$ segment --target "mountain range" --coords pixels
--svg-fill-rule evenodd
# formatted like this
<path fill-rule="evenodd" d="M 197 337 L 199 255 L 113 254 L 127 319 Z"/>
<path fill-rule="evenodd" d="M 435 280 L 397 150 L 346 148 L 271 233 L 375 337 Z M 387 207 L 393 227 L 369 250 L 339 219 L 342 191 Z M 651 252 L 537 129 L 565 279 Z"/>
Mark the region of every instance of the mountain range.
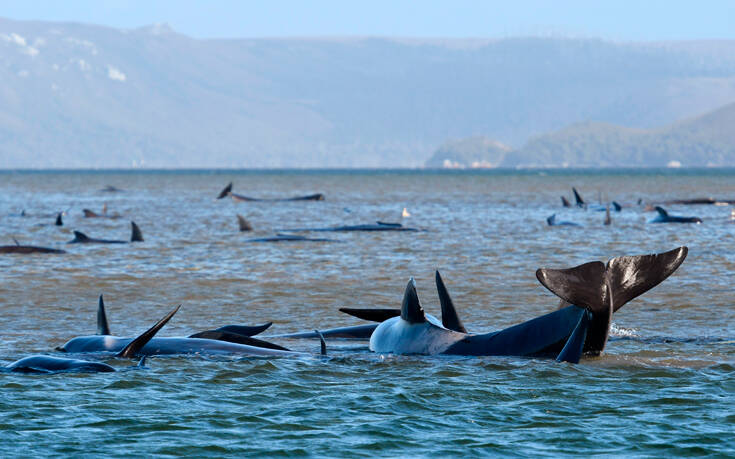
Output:
<path fill-rule="evenodd" d="M 483 136 L 493 144 L 515 146 L 514 153 L 503 157 L 508 165 L 559 165 L 576 160 L 571 153 L 553 147 L 549 136 L 562 136 L 575 122 L 602 139 L 626 130 L 653 131 L 735 102 L 735 41 L 628 43 L 569 38 L 445 39 L 353 38 L 192 39 L 162 25 L 126 30 L 76 23 L 0 20 L 0 168 L 211 167 L 421 167 L 446 140 Z M 617 164 L 619 159 L 610 159 L 604 164 Z M 671 130 L 671 142 L 679 136 Z M 682 164 L 694 164 L 681 156 Z M 700 134 L 710 128 L 700 125 Z"/>

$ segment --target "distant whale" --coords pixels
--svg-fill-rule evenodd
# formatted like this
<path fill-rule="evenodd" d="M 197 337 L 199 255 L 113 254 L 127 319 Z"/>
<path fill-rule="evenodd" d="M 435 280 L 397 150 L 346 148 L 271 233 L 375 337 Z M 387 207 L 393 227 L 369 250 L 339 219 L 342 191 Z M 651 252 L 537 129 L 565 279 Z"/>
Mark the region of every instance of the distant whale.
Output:
<path fill-rule="evenodd" d="M 592 262 L 568 269 L 539 269 L 535 275 L 542 284 L 570 305 L 553 312 L 497 332 L 478 334 L 466 333 L 438 272 L 436 278 L 442 309 L 442 322 L 424 312 L 420 304 L 413 279 L 407 285 L 399 316 L 389 318 L 378 325 L 370 339 L 370 350 L 382 353 L 415 354 L 499 355 L 553 357 L 560 361 L 577 362 L 584 353 L 599 354 L 604 348 L 608 338 L 612 314 L 629 301 L 657 285 L 674 272 L 685 259 L 688 251 L 685 246 L 666 253 L 612 258 L 607 264 Z"/>
<path fill-rule="evenodd" d="M 413 232 L 422 231 L 416 228 L 406 227 L 399 223 L 390 223 L 378 221 L 374 224 L 368 224 L 350 225 L 330 227 L 303 228 L 287 229 L 282 229 L 278 231 L 291 232 L 313 231 L 316 232 L 340 232 L 363 231 L 369 232 L 372 231 L 385 231 L 408 232 Z"/>
<path fill-rule="evenodd" d="M 243 217 L 243 216 L 238 214 L 237 216 L 239 231 L 242 232 L 246 232 L 254 230 L 250 222 Z"/>
<path fill-rule="evenodd" d="M 132 232 L 130 241 L 118 240 L 112 240 L 91 238 L 81 232 L 77 231 L 73 231 L 75 238 L 67 243 L 91 243 L 114 244 L 125 244 L 129 242 L 140 242 L 144 241 L 141 230 L 136 223 L 131 221 Z"/>
<path fill-rule="evenodd" d="M 35 355 L 21 359 L 1 369 L 8 372 L 35 373 L 84 372 L 115 372 L 115 368 L 105 363 L 100 362 L 43 355 Z M 178 310 L 180 306 L 177 307 L 161 319 L 152 327 L 131 341 L 115 355 L 118 357 L 132 358 L 138 355 L 141 350 L 172 317 Z M 143 365 L 145 357 L 139 362 L 139 366 Z"/>
<path fill-rule="evenodd" d="M 561 196 L 562 206 L 568 208 L 572 206 L 565 196 Z"/>
<path fill-rule="evenodd" d="M 551 216 L 546 219 L 548 227 L 549 226 L 582 226 L 579 224 L 574 222 L 568 221 L 556 221 L 556 214 L 552 214 Z"/>
<path fill-rule="evenodd" d="M 280 234 L 268 237 L 253 238 L 245 240 L 244 242 L 339 242 L 333 239 L 323 238 L 311 238 L 303 236 L 298 235 Z"/>
<path fill-rule="evenodd" d="M 122 217 L 121 215 L 116 213 L 114 214 L 107 214 L 107 207 L 105 203 L 101 215 L 89 209 L 84 209 L 82 210 L 84 218 L 101 218 L 114 219 L 118 219 Z"/>
<path fill-rule="evenodd" d="M 658 213 L 656 217 L 649 222 L 652 223 L 702 223 L 702 220 L 698 217 L 685 217 L 679 216 L 669 215 L 667 211 L 660 206 L 656 206 L 655 209 Z"/>
<path fill-rule="evenodd" d="M 43 253 L 62 254 L 66 253 L 66 251 L 58 249 L 36 246 L 24 245 L 20 245 L 17 240 L 13 240 L 15 241 L 15 245 L 10 245 L 0 246 L 0 254 L 24 254 Z"/>
<path fill-rule="evenodd" d="M 286 198 L 255 198 L 242 195 L 232 192 L 233 183 L 231 181 L 219 194 L 216 199 L 221 199 L 229 195 L 234 201 L 249 202 L 259 202 L 257 201 L 272 202 L 297 201 L 321 201 L 325 199 L 324 195 L 320 193 L 317 193 L 309 195 Z"/>
<path fill-rule="evenodd" d="M 590 205 L 586 202 L 583 199 L 577 190 L 573 186 L 572 190 L 575 198 L 575 203 L 577 207 L 598 211 L 605 211 L 609 206 L 597 205 Z M 619 212 L 622 210 L 622 206 L 616 201 L 611 201 L 612 208 L 615 212 Z M 570 205 L 566 198 L 562 196 L 562 203 L 564 207 L 570 207 Z"/>
<path fill-rule="evenodd" d="M 98 191 L 103 192 L 122 192 L 125 191 L 121 189 L 111 185 L 106 185 L 106 186 Z"/>
<path fill-rule="evenodd" d="M 664 204 L 669 205 L 735 205 L 735 199 L 717 199 L 710 197 L 705 198 L 683 199 L 678 199 L 666 201 L 665 200 Z"/>

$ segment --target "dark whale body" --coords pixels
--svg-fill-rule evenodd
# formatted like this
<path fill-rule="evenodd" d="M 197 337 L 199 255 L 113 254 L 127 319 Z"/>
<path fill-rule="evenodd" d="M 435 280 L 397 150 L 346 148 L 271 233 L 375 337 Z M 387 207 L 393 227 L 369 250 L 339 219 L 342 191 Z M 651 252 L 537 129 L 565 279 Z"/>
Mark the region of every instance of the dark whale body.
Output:
<path fill-rule="evenodd" d="M 649 222 L 652 223 L 702 223 L 702 220 L 698 217 L 687 217 L 671 215 L 664 209 L 660 206 L 656 206 L 655 209 L 658 213 L 656 217 Z"/>
<path fill-rule="evenodd" d="M 551 216 L 546 219 L 548 227 L 549 226 L 582 226 L 579 224 L 574 222 L 568 221 L 557 221 L 556 218 L 556 214 L 552 214 Z"/>
<path fill-rule="evenodd" d="M 109 244 L 126 244 L 130 242 L 141 242 L 144 240 L 140 229 L 135 222 L 131 222 L 132 231 L 130 241 L 99 239 L 89 237 L 85 234 L 78 231 L 73 231 L 75 238 L 67 243 L 86 243 Z"/>
<path fill-rule="evenodd" d="M 44 247 L 23 245 L 7 245 L 5 246 L 0 246 L 0 254 L 25 254 L 42 253 L 63 254 L 67 252 L 63 250 Z"/>
<path fill-rule="evenodd" d="M 322 193 L 317 193 L 309 195 L 299 196 L 287 198 L 255 198 L 238 194 L 232 192 L 233 184 L 231 181 L 219 194 L 216 199 L 221 199 L 226 197 L 229 195 L 234 201 L 247 202 L 276 202 L 299 201 L 323 201 L 325 198 Z"/>
<path fill-rule="evenodd" d="M 296 235 L 279 234 L 275 236 L 256 238 L 246 239 L 244 242 L 337 242 L 336 240 L 324 238 L 311 238 L 303 236 Z"/>
<path fill-rule="evenodd" d="M 405 227 L 399 223 L 389 223 L 378 221 L 374 224 L 368 224 L 350 225 L 330 227 L 283 229 L 279 231 L 292 232 L 312 231 L 315 232 L 357 232 L 361 231 L 370 232 L 384 231 L 407 232 L 417 232 L 421 230 L 415 228 Z"/>

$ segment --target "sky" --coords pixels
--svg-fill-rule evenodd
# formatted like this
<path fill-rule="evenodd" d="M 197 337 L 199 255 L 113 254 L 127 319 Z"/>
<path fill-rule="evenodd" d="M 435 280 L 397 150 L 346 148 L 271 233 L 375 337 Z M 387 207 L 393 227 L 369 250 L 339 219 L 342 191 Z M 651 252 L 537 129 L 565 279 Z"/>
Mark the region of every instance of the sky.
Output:
<path fill-rule="evenodd" d="M 197 38 L 222 38 L 344 36 L 439 37 L 454 38 L 499 38 L 513 36 L 530 36 L 596 37 L 613 40 L 636 41 L 711 39 L 735 39 L 735 0 L 623 0 L 605 1 L 583 0 L 507 0 L 502 2 L 487 0 L 370 0 L 366 1 L 334 0 L 212 0 L 206 1 L 184 0 L 0 0 L 0 17 L 23 20 L 67 21 L 97 24 L 120 28 L 135 28 L 156 23 L 167 23 L 177 32 Z"/>

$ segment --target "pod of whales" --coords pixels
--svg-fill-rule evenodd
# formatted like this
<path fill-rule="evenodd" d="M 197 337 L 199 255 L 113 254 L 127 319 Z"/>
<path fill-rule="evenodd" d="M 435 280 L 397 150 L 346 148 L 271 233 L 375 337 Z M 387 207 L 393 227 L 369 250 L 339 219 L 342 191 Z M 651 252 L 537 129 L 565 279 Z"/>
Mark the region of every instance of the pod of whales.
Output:
<path fill-rule="evenodd" d="M 671 215 L 663 208 L 657 205 L 655 208 L 658 214 L 655 218 L 650 221 L 650 223 L 698 223 L 696 224 L 703 223 L 701 219 L 697 217 L 687 217 Z"/>
<path fill-rule="evenodd" d="M 322 201 L 325 199 L 323 194 L 319 193 L 308 195 L 285 198 L 255 198 L 238 194 L 232 192 L 233 184 L 231 181 L 219 194 L 216 199 L 221 199 L 230 196 L 234 201 L 243 202 L 275 202 L 298 201 Z"/>
<path fill-rule="evenodd" d="M 102 362 L 43 355 L 35 355 L 21 359 L 2 368 L 5 372 L 38 373 L 81 372 L 113 372 L 117 370 L 113 367 Z M 114 356 L 122 358 L 132 358 L 138 356 L 140 352 L 156 334 L 175 314 L 179 310 L 180 304 L 160 320 L 153 326 L 137 337 L 133 339 Z M 138 365 L 143 366 L 145 358 L 145 354 Z"/>
<path fill-rule="evenodd" d="M 74 231 L 74 239 L 67 243 L 85 243 L 118 244 L 125 244 L 129 242 L 141 242 L 144 240 L 140 229 L 135 222 L 131 222 L 131 228 L 132 228 L 130 241 L 118 240 L 112 240 L 91 238 L 82 232 Z"/>

